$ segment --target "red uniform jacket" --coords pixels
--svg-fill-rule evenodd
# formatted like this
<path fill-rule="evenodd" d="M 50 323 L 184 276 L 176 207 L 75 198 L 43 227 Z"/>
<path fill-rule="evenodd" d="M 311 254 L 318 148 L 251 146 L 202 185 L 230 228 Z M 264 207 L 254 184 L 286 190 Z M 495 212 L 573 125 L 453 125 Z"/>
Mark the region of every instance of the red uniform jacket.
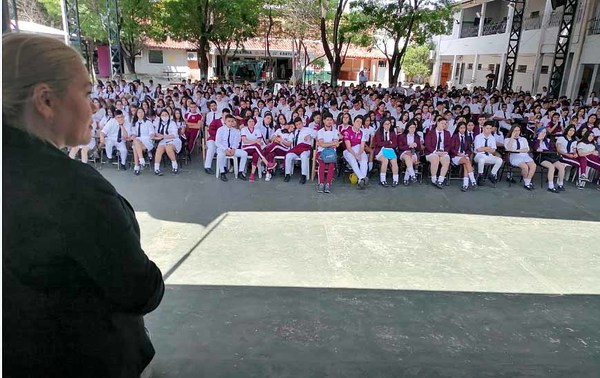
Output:
<path fill-rule="evenodd" d="M 459 134 L 455 134 L 452 138 L 451 142 L 450 155 L 453 157 L 459 155 L 460 147 L 460 136 Z M 465 133 L 464 138 L 464 144 L 465 144 L 463 153 L 470 155 L 472 152 L 471 147 L 473 142 L 470 137 L 468 137 Z"/>
<path fill-rule="evenodd" d="M 384 132 L 381 132 L 378 130 L 373 138 L 372 144 L 373 146 L 373 156 L 377 156 L 383 147 L 397 149 L 398 144 L 397 143 L 397 136 L 394 132 L 390 130 L 389 135 L 389 140 L 387 141 L 384 140 Z"/>
<path fill-rule="evenodd" d="M 410 150 L 407 139 L 407 134 L 401 134 L 397 136 L 397 138 L 398 150 L 401 154 L 406 151 Z M 417 145 L 416 149 L 415 149 L 418 154 L 422 151 L 421 139 L 419 135 L 415 133 L 414 136 L 414 141 Z"/>
<path fill-rule="evenodd" d="M 211 141 L 215 141 L 216 133 L 218 129 L 222 126 L 223 126 L 222 119 L 214 119 L 210 124 L 208 128 L 208 136 L 207 140 Z"/>
<path fill-rule="evenodd" d="M 430 154 L 436 151 L 438 130 L 432 128 L 425 136 L 425 150 L 426 154 Z M 450 133 L 446 130 L 443 131 L 444 139 L 444 151 L 448 153 L 450 152 L 451 142 L 451 137 Z"/>

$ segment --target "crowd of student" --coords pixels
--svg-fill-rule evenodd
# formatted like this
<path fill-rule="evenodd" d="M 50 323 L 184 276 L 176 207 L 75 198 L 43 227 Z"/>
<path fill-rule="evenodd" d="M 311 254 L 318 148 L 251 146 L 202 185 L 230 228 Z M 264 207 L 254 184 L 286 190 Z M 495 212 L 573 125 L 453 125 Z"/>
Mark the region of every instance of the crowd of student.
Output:
<path fill-rule="evenodd" d="M 507 171 L 507 179 L 515 183 L 519 171 L 525 189 L 534 190 L 533 178 L 540 165 L 547 178 L 547 190 L 556 193 L 564 191 L 568 166 L 580 190 L 595 176 L 597 185 L 600 168 L 600 106 L 594 92 L 588 101 L 535 96 L 522 92 L 488 92 L 483 88 L 465 89 L 422 87 L 369 87 L 363 84 L 333 88 L 325 84 L 293 86 L 282 85 L 275 91 L 258 86 L 190 80 L 172 87 L 120 80 L 106 83 L 99 82 L 92 94 L 95 109 L 92 125 L 92 138 L 88 144 L 71 149 L 70 156 L 75 158 L 80 149 L 82 161 L 87 162 L 89 152 L 103 153 L 112 161 L 116 149 L 121 168 L 126 168 L 128 155 L 133 154 L 133 172 L 137 175 L 152 161 L 155 175 L 162 175 L 161 162 L 165 153 L 171 162 L 173 174 L 179 173 L 178 157 L 189 156 L 196 146 L 202 145 L 205 173 L 214 175 L 213 162 L 221 180 L 227 181 L 228 161 L 239 159 L 237 178 L 252 181 L 262 173 L 269 182 L 278 168 L 285 172 L 284 181 L 289 182 L 296 162 L 300 162 L 301 172 L 300 184 L 305 184 L 313 169 L 318 172 L 317 191 L 330 193 L 335 171 L 351 170 L 360 190 L 367 186 L 371 172 L 379 171 L 379 184 L 385 187 L 411 184 L 428 171 L 432 185 L 442 189 L 448 185 L 449 172 L 454 167 L 462 177 L 461 190 L 466 191 L 490 182 L 495 185 L 503 171 Z M 251 165 L 249 176 L 245 175 L 248 159 Z"/>

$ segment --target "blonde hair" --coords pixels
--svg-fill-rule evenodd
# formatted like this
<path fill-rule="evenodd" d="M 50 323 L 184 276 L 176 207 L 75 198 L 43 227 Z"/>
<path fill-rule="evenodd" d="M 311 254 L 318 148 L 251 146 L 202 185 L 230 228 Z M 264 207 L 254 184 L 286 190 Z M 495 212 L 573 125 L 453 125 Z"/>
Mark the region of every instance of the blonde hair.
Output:
<path fill-rule="evenodd" d="M 28 129 L 23 120 L 27 104 L 30 100 L 34 89 L 38 84 L 45 83 L 60 96 L 65 92 L 72 79 L 73 64 L 77 61 L 82 59 L 78 52 L 58 39 L 39 35 L 24 33 L 10 33 L 2 35 L 2 114 L 3 122 L 22 129 Z"/>

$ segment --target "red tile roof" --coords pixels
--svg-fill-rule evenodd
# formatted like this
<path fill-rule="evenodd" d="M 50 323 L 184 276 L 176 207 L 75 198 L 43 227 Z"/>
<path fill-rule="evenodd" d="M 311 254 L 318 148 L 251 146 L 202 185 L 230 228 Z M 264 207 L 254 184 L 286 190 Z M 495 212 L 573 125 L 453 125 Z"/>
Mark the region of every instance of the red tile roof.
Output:
<path fill-rule="evenodd" d="M 176 41 L 169 38 L 162 42 L 149 39 L 146 42 L 146 47 L 151 48 L 190 50 L 196 50 L 195 45 L 185 41 Z M 346 58 L 361 58 L 384 59 L 385 55 L 376 49 L 360 47 L 352 45 L 348 48 Z M 293 51 L 292 40 L 288 39 L 270 39 L 270 49 L 273 51 Z M 264 38 L 253 38 L 244 42 L 244 50 L 264 50 L 266 47 Z M 315 56 L 324 54 L 321 41 L 316 41 L 308 40 L 304 42 L 308 50 L 310 55 Z"/>

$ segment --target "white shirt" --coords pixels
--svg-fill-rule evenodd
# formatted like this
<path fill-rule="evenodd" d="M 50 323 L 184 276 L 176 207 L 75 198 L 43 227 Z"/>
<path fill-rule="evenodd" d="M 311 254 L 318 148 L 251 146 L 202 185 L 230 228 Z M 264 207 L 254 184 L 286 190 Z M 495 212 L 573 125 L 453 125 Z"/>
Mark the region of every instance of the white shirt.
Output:
<path fill-rule="evenodd" d="M 564 136 L 560 136 L 557 140 L 556 143 L 557 151 L 560 153 L 566 153 L 564 152 L 571 154 L 571 153 L 575 153 L 577 148 L 577 142 L 574 138 L 571 143 L 568 151 L 567 148 L 568 144 L 569 146 L 569 142 Z"/>
<path fill-rule="evenodd" d="M 354 120 L 356 116 L 360 115 L 362 116 L 366 115 L 366 110 L 363 108 L 359 108 L 357 111 L 353 106 L 349 111 L 350 116 L 351 114 L 352 121 Z"/>
<path fill-rule="evenodd" d="M 262 133 L 258 127 L 254 127 L 252 131 L 248 127 L 244 127 L 241 131 L 241 137 L 245 137 L 250 140 L 258 140 L 259 143 L 264 143 L 264 138 Z M 251 145 L 252 144 L 245 144 L 242 142 L 243 147 Z"/>
<path fill-rule="evenodd" d="M 146 139 L 150 139 L 151 135 L 155 133 L 154 126 L 150 120 L 142 120 L 135 123 L 131 126 L 131 135 L 142 138 Z"/>
<path fill-rule="evenodd" d="M 215 139 L 215 145 L 219 148 L 224 150 L 230 148 L 238 149 L 240 145 L 241 141 L 241 134 L 239 130 L 233 127 L 223 126 L 225 127 L 220 127 L 217 131 Z"/>
<path fill-rule="evenodd" d="M 504 111 L 503 110 L 499 110 L 494 113 L 494 118 L 504 118 L 511 119 L 512 115 L 511 114 L 508 110 Z M 511 125 L 507 122 L 503 121 L 499 121 L 499 124 L 500 128 L 510 129 Z"/>
<path fill-rule="evenodd" d="M 110 119 L 112 120 L 108 121 L 102 129 L 102 133 L 108 138 L 113 140 L 117 140 L 118 138 L 118 134 L 120 127 L 116 120 L 117 119 Z M 124 123 L 125 129 L 128 133 L 129 132 L 128 128 L 125 122 Z M 124 140 L 124 135 L 122 135 L 122 136 Z"/>
<path fill-rule="evenodd" d="M 340 139 L 340 138 L 339 134 L 335 128 L 332 128 L 332 130 L 328 131 L 323 128 L 317 132 L 317 140 L 321 140 L 325 143 L 330 143 L 336 140 L 336 141 Z M 318 146 L 317 151 L 320 152 L 325 148 Z"/>
<path fill-rule="evenodd" d="M 209 111 L 206 115 L 205 120 L 206 118 L 206 126 L 209 126 L 212 122 L 213 120 L 222 118 L 222 113 L 218 113 L 217 111 Z"/>
<path fill-rule="evenodd" d="M 495 138 L 490 133 L 490 135 L 486 137 L 482 132 L 481 134 L 479 134 L 475 137 L 474 146 L 475 151 L 480 148 L 484 147 L 488 147 L 496 149 L 497 147 Z M 485 154 L 487 153 L 481 152 L 477 152 L 477 154 Z"/>

